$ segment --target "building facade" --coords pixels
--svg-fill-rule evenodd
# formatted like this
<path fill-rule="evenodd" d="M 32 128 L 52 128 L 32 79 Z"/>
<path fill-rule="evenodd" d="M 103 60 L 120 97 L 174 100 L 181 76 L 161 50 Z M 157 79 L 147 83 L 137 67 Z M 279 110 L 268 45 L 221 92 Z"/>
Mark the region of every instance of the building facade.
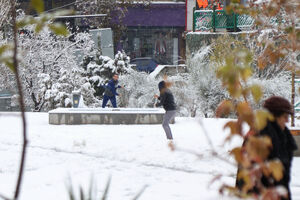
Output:
<path fill-rule="evenodd" d="M 146 4 L 136 1 L 129 6 L 125 8 L 125 15 L 120 22 L 118 18 L 118 13 L 113 13 L 116 15 L 116 19 L 111 21 L 113 23 L 121 23 L 126 27 L 124 32 L 118 41 L 114 41 L 114 49 L 115 53 L 123 49 L 132 59 L 137 58 L 150 57 L 156 60 L 160 64 L 178 64 L 178 61 L 185 58 L 185 46 L 184 33 L 186 29 L 186 0 L 160 0 L 158 1 L 151 1 L 150 3 Z M 46 12 L 60 7 L 71 8 L 75 6 L 75 0 L 44 0 Z M 77 19 L 69 22 L 71 24 L 78 25 L 83 27 L 85 19 Z M 29 10 L 28 7 L 29 0 L 19 0 L 21 7 L 25 10 Z M 98 21 L 102 19 L 94 19 Z M 75 23 L 79 21 L 81 23 Z"/>
<path fill-rule="evenodd" d="M 127 27 L 127 30 L 122 37 L 120 41 L 117 41 L 116 50 L 124 50 L 132 59 L 137 58 L 150 57 L 156 60 L 160 64 L 178 64 L 177 61 L 185 58 L 185 46 L 184 33 L 186 26 L 186 7 L 185 2 L 152 2 L 151 4 L 146 6 L 142 4 L 131 8 L 127 8 L 126 15 L 123 20 L 123 24 Z"/>

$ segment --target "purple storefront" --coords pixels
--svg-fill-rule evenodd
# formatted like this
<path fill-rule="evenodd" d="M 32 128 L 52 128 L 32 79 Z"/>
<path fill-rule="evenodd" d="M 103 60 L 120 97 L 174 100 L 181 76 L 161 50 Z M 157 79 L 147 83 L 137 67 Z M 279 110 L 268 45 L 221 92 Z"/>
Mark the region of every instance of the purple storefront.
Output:
<path fill-rule="evenodd" d="M 178 60 L 181 60 L 185 58 L 185 42 L 183 38 L 185 29 L 186 13 L 186 7 L 185 2 L 162 2 L 158 3 L 152 3 L 148 6 L 140 5 L 130 8 L 128 8 L 128 12 L 123 20 L 123 24 L 128 27 L 121 40 L 117 45 L 116 49 L 119 50 L 124 49 L 125 51 L 132 59 L 142 57 L 150 57 L 155 59 L 161 64 L 178 64 Z"/>

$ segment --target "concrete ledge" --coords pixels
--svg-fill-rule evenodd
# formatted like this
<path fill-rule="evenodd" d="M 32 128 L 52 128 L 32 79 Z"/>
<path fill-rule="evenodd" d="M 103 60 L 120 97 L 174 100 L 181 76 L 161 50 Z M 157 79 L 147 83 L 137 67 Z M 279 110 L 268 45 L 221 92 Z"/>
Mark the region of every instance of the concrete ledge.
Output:
<path fill-rule="evenodd" d="M 155 108 L 117 108 L 113 109 L 105 108 L 106 109 L 98 108 L 58 108 L 49 112 L 49 124 L 58 125 L 65 124 L 69 125 L 88 124 L 160 124 L 162 123 L 165 112 L 163 109 Z"/>
<path fill-rule="evenodd" d="M 300 135 L 294 135 L 294 138 L 298 147 L 298 150 L 294 152 L 294 156 L 299 157 L 300 157 Z"/>
<path fill-rule="evenodd" d="M 300 128 L 298 127 L 287 127 L 291 130 L 290 131 L 294 138 L 298 147 L 298 150 L 294 152 L 294 156 L 299 157 L 300 157 Z"/>

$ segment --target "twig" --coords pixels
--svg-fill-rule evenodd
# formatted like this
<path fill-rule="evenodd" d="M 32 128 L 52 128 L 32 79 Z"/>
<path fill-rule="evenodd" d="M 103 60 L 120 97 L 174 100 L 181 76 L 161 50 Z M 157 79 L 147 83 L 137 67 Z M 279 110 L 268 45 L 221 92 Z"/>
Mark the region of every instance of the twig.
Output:
<path fill-rule="evenodd" d="M 14 200 L 17 200 L 19 196 L 22 180 L 24 171 L 26 152 L 27 141 L 26 122 L 25 111 L 24 98 L 23 93 L 22 86 L 19 74 L 18 63 L 17 57 L 18 53 L 17 49 L 18 47 L 17 33 L 18 33 L 16 22 L 16 0 L 12 0 L 12 12 L 13 32 L 13 40 L 14 44 L 13 55 L 13 63 L 16 81 L 17 82 L 19 97 L 19 101 L 21 112 L 23 131 L 23 142 L 21 158 L 18 177 L 14 196 Z"/>
<path fill-rule="evenodd" d="M 210 146 L 213 152 L 217 152 L 215 150 L 215 148 L 209 136 L 208 137 L 208 132 L 205 128 L 203 123 L 201 119 L 199 122 L 201 127 L 203 131 Z"/>
<path fill-rule="evenodd" d="M 236 166 L 236 164 L 232 162 L 226 158 L 225 158 L 219 154 L 218 153 L 215 149 L 215 148 L 212 142 L 210 136 L 209 138 L 208 132 L 205 128 L 203 123 L 200 119 L 200 122 L 199 122 L 202 129 L 210 146 L 211 150 L 211 154 L 220 160 L 221 160 L 233 166 Z"/>
<path fill-rule="evenodd" d="M 1 194 L 0 195 L 0 199 L 7 200 L 11 200 L 11 199 Z"/>
<path fill-rule="evenodd" d="M 192 150 L 188 149 L 186 149 L 175 146 L 174 150 L 175 149 L 177 151 L 188 153 L 196 156 L 200 159 L 204 157 L 204 155 Z"/>
<path fill-rule="evenodd" d="M 140 197 L 144 192 L 148 186 L 146 184 L 138 193 L 132 200 L 138 200 Z"/>

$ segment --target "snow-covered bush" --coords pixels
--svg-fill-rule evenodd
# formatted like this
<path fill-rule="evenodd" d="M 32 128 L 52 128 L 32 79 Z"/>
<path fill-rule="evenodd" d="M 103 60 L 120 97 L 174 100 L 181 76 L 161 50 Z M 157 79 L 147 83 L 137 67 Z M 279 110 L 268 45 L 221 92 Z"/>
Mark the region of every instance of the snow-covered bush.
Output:
<path fill-rule="evenodd" d="M 203 47 L 191 57 L 188 63 L 189 74 L 188 79 L 188 88 L 184 89 L 187 91 L 195 91 L 190 93 L 189 94 L 190 98 L 188 101 L 189 106 L 194 107 L 195 112 L 199 111 L 206 117 L 214 117 L 216 109 L 220 102 L 230 98 L 228 92 L 222 87 L 222 83 L 216 76 L 216 71 L 219 66 L 223 65 L 231 52 L 231 48 L 240 48 L 247 47 L 252 52 L 253 58 L 252 66 L 253 73 L 248 82 L 258 84 L 263 88 L 264 95 L 259 104 L 255 103 L 254 99 L 250 98 L 251 103 L 254 107 L 256 109 L 261 107 L 261 103 L 267 98 L 273 95 L 283 96 L 287 98 L 291 96 L 290 72 L 281 67 L 283 61 L 281 60 L 274 64 L 267 67 L 262 70 L 260 70 L 257 64 L 257 57 L 262 50 L 254 44 L 257 42 L 255 38 L 247 38 L 243 40 L 237 40 L 229 36 L 221 36 L 212 45 Z"/>
<path fill-rule="evenodd" d="M 152 79 L 149 75 L 148 73 L 142 72 L 138 72 L 134 70 L 129 70 L 128 73 L 121 75 L 119 80 L 121 84 L 125 86 L 125 88 L 120 90 L 119 105 L 122 107 L 135 107 L 139 108 L 144 107 L 154 107 L 155 102 L 154 95 L 154 94 L 158 93 L 158 87 L 157 89 L 158 80 Z"/>
<path fill-rule="evenodd" d="M 101 98 L 103 94 L 104 90 L 104 85 L 112 78 L 113 74 L 117 73 L 121 75 L 124 74 L 128 73 L 130 69 L 130 59 L 126 54 L 125 52 L 119 52 L 115 55 L 115 59 L 112 59 L 106 56 L 98 55 L 97 54 L 93 55 L 89 55 L 85 57 L 82 63 L 83 71 L 83 75 L 88 81 L 95 92 L 94 91 L 94 96 L 100 97 Z"/>
<path fill-rule="evenodd" d="M 200 111 L 202 114 L 202 116 L 209 117 L 213 117 L 216 109 L 219 103 L 223 100 L 228 97 L 227 93 L 222 87 L 221 81 L 217 79 L 216 74 L 216 65 L 210 63 L 209 59 L 211 51 L 211 46 L 206 46 L 201 48 L 198 52 L 193 55 L 188 64 L 189 72 L 189 90 L 193 92 L 191 92 L 191 103 L 194 104 L 194 112 Z"/>
<path fill-rule="evenodd" d="M 72 96 L 72 91 L 79 88 L 79 84 L 76 80 L 81 79 L 80 73 L 74 73 L 74 69 L 72 74 L 69 70 L 62 69 L 60 72 L 61 75 L 58 80 L 54 82 L 55 81 L 52 82 L 51 87 L 46 90 L 45 97 L 46 104 L 49 109 L 53 109 L 59 107 L 71 107 L 72 105 L 72 100 L 71 102 Z"/>

